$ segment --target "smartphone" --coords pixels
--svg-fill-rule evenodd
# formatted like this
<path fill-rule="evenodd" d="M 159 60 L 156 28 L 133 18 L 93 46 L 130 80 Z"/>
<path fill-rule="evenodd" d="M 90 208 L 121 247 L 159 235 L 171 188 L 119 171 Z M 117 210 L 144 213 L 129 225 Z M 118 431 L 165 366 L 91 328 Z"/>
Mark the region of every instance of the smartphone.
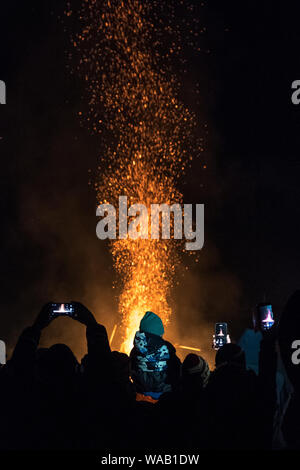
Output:
<path fill-rule="evenodd" d="M 274 324 L 275 323 L 273 314 L 272 305 L 269 303 L 261 303 L 256 306 L 256 311 L 254 317 L 254 325 L 256 329 L 261 331 L 270 329 Z"/>
<path fill-rule="evenodd" d="M 215 324 L 215 332 L 214 345 L 215 349 L 218 349 L 225 345 L 227 342 L 227 337 L 228 333 L 227 328 L 227 323 L 221 322 Z"/>
<path fill-rule="evenodd" d="M 6 364 L 6 346 L 4 341 L 0 340 L 0 365 L 2 365 Z"/>
<path fill-rule="evenodd" d="M 74 305 L 71 303 L 53 303 L 51 307 L 51 316 L 53 317 L 64 316 L 68 316 L 73 317 L 74 313 Z"/>

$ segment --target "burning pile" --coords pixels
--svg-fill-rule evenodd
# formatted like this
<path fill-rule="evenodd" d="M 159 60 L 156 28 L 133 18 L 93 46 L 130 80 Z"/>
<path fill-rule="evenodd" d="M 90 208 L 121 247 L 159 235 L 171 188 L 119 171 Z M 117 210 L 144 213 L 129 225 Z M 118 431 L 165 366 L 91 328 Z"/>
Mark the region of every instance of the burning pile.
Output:
<path fill-rule="evenodd" d="M 161 26 L 161 18 L 157 15 L 161 3 L 151 0 L 84 0 L 80 13 L 81 31 L 72 39 L 78 58 L 78 71 L 86 81 L 86 90 L 89 106 L 88 113 L 78 113 L 94 133 L 101 133 L 103 146 L 99 167 L 99 175 L 95 184 L 99 204 L 108 203 L 118 206 L 118 196 L 127 195 L 129 204 L 142 203 L 148 208 L 154 203 L 182 203 L 182 194 L 177 190 L 178 179 L 184 172 L 194 152 L 201 150 L 193 138 L 195 123 L 194 117 L 178 98 L 179 83 L 170 69 L 173 55 L 180 52 L 180 40 L 177 46 L 173 41 L 167 52 L 163 55 L 163 34 L 168 35 L 168 44 L 176 31 L 170 27 L 172 15 L 167 19 L 165 26 Z M 152 310 L 167 323 L 171 314 L 169 298 L 176 267 L 180 261 L 178 242 L 173 240 L 131 239 L 109 241 L 114 265 L 120 276 L 122 289 L 119 299 L 119 311 L 122 317 L 124 336 L 121 350 L 127 352 L 131 349 L 133 336 L 145 311 Z M 154 24 L 155 17 L 159 23 Z"/>

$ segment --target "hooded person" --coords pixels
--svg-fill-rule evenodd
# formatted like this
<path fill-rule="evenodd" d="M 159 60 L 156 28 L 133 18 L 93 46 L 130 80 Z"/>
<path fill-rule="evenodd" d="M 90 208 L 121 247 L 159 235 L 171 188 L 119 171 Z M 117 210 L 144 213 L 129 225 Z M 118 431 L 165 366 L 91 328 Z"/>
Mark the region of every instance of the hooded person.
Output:
<path fill-rule="evenodd" d="M 147 311 L 142 319 L 140 323 L 140 329 L 136 332 L 134 340 L 134 346 L 130 354 L 130 373 L 137 393 L 154 400 L 158 400 L 163 393 L 170 392 L 175 388 L 179 381 L 180 375 L 180 361 L 176 354 L 175 348 L 168 342 L 163 339 L 164 327 L 161 318 L 151 311 Z"/>
<path fill-rule="evenodd" d="M 182 367 L 182 387 L 184 392 L 191 396 L 196 396 L 203 391 L 207 384 L 209 379 L 210 373 L 209 365 L 206 360 L 202 357 L 192 353 L 187 355 L 183 362 Z"/>

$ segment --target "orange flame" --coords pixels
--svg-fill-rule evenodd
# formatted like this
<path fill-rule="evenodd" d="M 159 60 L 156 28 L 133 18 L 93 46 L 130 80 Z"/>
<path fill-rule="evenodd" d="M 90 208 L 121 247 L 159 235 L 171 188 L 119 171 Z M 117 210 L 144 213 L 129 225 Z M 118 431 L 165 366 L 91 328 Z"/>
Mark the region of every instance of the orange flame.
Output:
<path fill-rule="evenodd" d="M 142 203 L 150 210 L 150 204 L 182 202 L 182 195 L 176 186 L 178 178 L 182 175 L 194 152 L 203 151 L 192 137 L 195 124 L 193 115 L 178 98 L 179 83 L 170 71 L 170 56 L 181 49 L 174 44 L 164 57 L 166 69 L 162 69 L 161 50 L 162 40 L 150 18 L 155 18 L 155 9 L 159 9 L 159 2 L 147 0 L 84 0 L 80 17 L 82 28 L 73 40 L 73 45 L 80 55 L 78 71 L 86 80 L 89 109 L 86 115 L 81 110 L 80 115 L 94 132 L 102 135 L 103 149 L 99 168 L 101 172 L 95 184 L 99 204 L 108 202 L 118 207 L 118 196 L 127 196 L 129 204 Z M 140 320 L 147 310 L 153 311 L 161 317 L 164 324 L 168 323 L 172 310 L 169 300 L 173 283 L 175 269 L 179 262 L 178 249 L 174 240 L 130 239 L 110 241 L 114 265 L 120 276 L 122 290 L 119 299 L 119 306 L 124 332 L 121 350 L 128 353 L 132 346 L 134 334 L 138 329 Z M 166 24 L 164 34 L 170 33 L 171 25 Z"/>

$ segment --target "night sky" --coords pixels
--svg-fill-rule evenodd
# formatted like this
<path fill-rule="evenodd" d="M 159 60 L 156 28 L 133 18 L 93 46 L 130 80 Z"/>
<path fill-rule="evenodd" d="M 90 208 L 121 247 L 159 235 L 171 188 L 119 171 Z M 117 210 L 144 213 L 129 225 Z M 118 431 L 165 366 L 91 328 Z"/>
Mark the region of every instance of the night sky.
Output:
<path fill-rule="evenodd" d="M 232 333 L 237 336 L 250 322 L 251 311 L 254 305 L 265 298 L 274 304 L 274 312 L 278 317 L 287 298 L 299 285 L 299 253 L 298 249 L 300 189 L 299 185 L 300 121 L 300 107 L 291 103 L 291 83 L 300 78 L 300 49 L 299 6 L 268 0 L 245 2 L 208 0 L 199 11 L 201 23 L 207 30 L 198 37 L 202 52 L 190 58 L 187 75 L 182 90 L 183 99 L 197 114 L 199 134 L 205 139 L 205 154 L 194 161 L 182 185 L 185 202 L 205 203 L 205 246 L 199 255 L 199 264 L 186 260 L 189 270 L 173 293 L 177 315 L 186 335 L 196 346 L 198 339 L 192 336 L 192 328 L 223 320 L 229 321 Z M 87 183 L 97 167 L 99 140 L 80 125 L 77 114 L 82 107 L 82 84 L 78 77 L 69 74 L 65 52 L 69 47 L 68 36 L 59 17 L 63 17 L 64 2 L 30 0 L 26 2 L 1 2 L 1 42 L 0 79 L 7 83 L 7 104 L 0 107 L 0 121 L 2 242 L 1 271 L 1 301 L 0 336 L 11 346 L 22 329 L 31 322 L 43 303 L 49 300 L 77 299 L 84 302 L 110 330 L 117 317 L 117 300 L 111 286 L 115 277 L 108 248 L 96 238 L 95 192 Z M 194 84 L 199 81 L 199 103 L 195 103 Z M 73 336 L 73 325 L 67 340 Z"/>

